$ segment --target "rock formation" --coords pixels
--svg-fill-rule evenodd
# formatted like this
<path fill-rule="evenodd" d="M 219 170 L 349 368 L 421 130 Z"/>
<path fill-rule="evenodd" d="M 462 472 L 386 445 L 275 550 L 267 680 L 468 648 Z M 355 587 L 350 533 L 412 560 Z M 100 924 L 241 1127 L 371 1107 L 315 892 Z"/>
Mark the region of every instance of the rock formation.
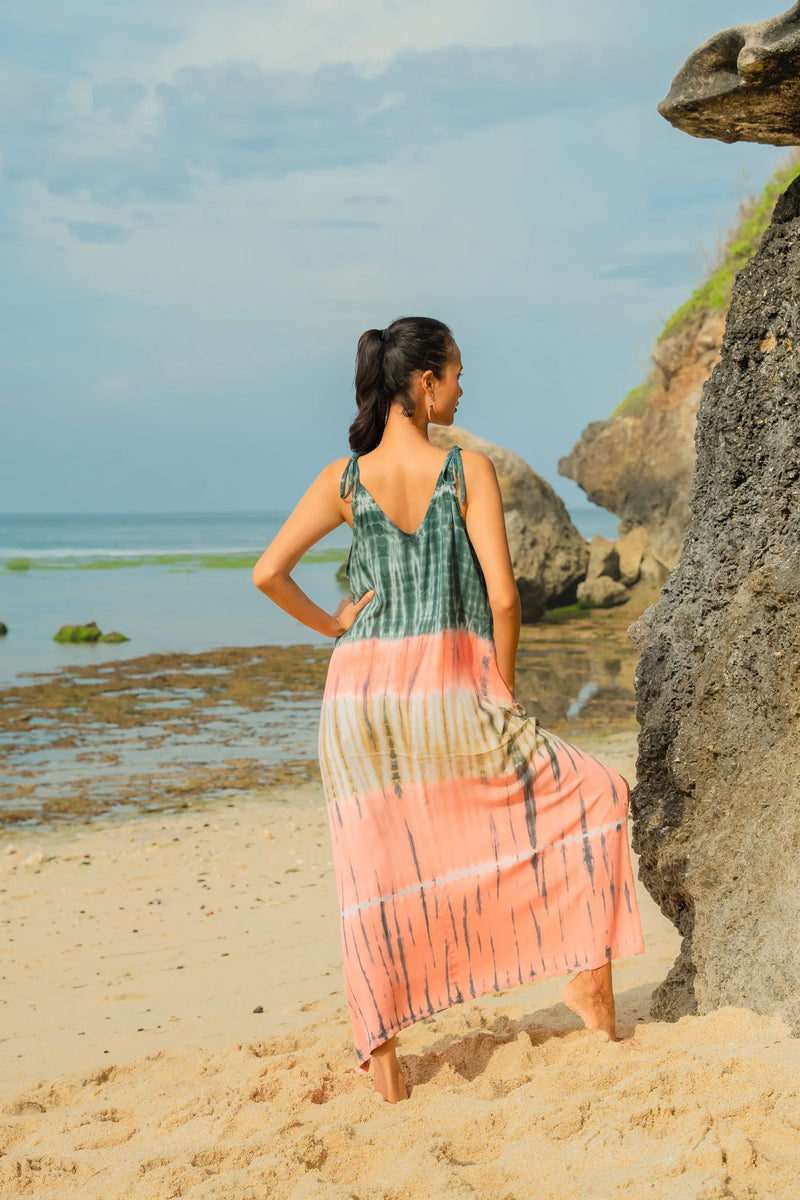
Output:
<path fill-rule="evenodd" d="M 662 581 L 648 578 L 646 564 L 648 541 L 647 531 L 641 527 L 635 527 L 629 534 L 615 542 L 598 535 L 593 537 L 589 545 L 589 559 L 585 580 L 578 584 L 577 597 L 579 604 L 589 607 L 608 607 L 626 602 L 629 598 L 629 589 L 641 580 L 647 588 Z"/>
<path fill-rule="evenodd" d="M 467 450 L 476 450 L 488 455 L 494 463 L 502 495 L 507 532 L 513 567 L 522 605 L 522 618 L 525 623 L 537 621 L 549 607 L 574 601 L 577 583 L 585 577 L 588 560 L 588 545 L 572 523 L 563 502 L 548 483 L 535 473 L 522 458 L 456 426 L 447 427 L 431 425 L 428 430 L 431 443 L 445 450 L 456 444 Z"/>
<path fill-rule="evenodd" d="M 628 594 L 626 587 L 620 582 L 604 575 L 588 578 L 579 584 L 577 590 L 577 599 L 579 603 L 587 607 L 608 607 L 627 602 Z"/>
<path fill-rule="evenodd" d="M 694 429 L 701 390 L 718 357 L 724 323 L 724 313 L 702 313 L 687 321 L 679 330 L 658 345 L 653 355 L 655 371 L 650 381 L 650 394 L 643 410 L 623 411 L 609 420 L 590 423 L 572 452 L 559 461 L 559 473 L 577 482 L 593 502 L 619 515 L 621 534 L 641 525 L 649 532 L 649 554 L 661 567 L 661 582 L 677 560 L 689 517 L 686 499 L 694 463 Z"/>
<path fill-rule="evenodd" d="M 800 170 L 800 155 L 795 157 L 771 179 L 761 196 L 743 205 L 738 222 L 729 237 L 718 266 L 666 324 L 652 353 L 653 367 L 647 379 L 630 393 L 609 420 L 590 423 L 571 452 L 559 461 L 559 473 L 577 482 L 591 500 L 620 516 L 619 532 L 623 536 L 639 525 L 647 531 L 649 545 L 641 570 L 655 584 L 661 586 L 678 559 L 690 516 L 687 497 L 694 464 L 696 415 L 702 389 L 718 360 L 729 300 L 735 276 L 757 249 L 778 198 Z"/>
<path fill-rule="evenodd" d="M 95 622 L 91 621 L 80 625 L 65 625 L 60 628 L 53 637 L 55 641 L 63 643 L 83 642 L 98 642 L 103 634 Z"/>
<path fill-rule="evenodd" d="M 692 53 L 674 79 L 670 92 L 658 107 L 661 114 L 675 126 L 695 136 L 713 138 L 729 143 L 742 140 L 779 145 L 800 145 L 800 2 L 785 13 L 756 24 L 729 28 L 715 35 Z"/>
<path fill-rule="evenodd" d="M 800 667 L 800 420 L 798 416 L 800 324 L 800 180 L 795 180 L 777 203 L 770 228 L 735 282 L 718 364 L 703 389 L 696 427 L 697 458 L 688 499 L 691 518 L 680 558 L 657 601 L 629 630 L 641 656 L 635 673 L 640 729 L 637 785 L 632 792 L 633 836 L 643 882 L 684 936 L 681 956 L 655 996 L 653 1014 L 663 1020 L 731 1004 L 779 1014 L 800 1034 L 800 960 L 795 939 L 800 922 L 800 803 Z"/>

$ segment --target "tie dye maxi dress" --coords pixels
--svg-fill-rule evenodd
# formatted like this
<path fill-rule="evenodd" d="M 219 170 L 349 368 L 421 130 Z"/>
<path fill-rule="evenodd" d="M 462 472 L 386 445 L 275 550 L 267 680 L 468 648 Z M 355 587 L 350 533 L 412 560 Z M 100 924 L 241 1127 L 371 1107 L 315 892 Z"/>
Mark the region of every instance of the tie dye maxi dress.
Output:
<path fill-rule="evenodd" d="M 340 495 L 352 494 L 353 538 L 347 566 L 353 599 L 374 587 L 375 593 L 332 649 L 320 715 L 319 758 L 333 850 L 346 993 L 359 1070 L 369 1071 L 372 1050 L 406 1026 L 457 1003 L 539 979 L 594 968 L 614 958 L 644 952 L 627 837 L 628 787 L 620 774 L 543 728 L 515 701 L 498 670 L 486 584 L 459 506 L 466 490 L 459 446 L 448 451 L 424 520 L 412 534 L 392 523 L 359 480 L 358 455 L 352 455 L 342 476 Z"/>

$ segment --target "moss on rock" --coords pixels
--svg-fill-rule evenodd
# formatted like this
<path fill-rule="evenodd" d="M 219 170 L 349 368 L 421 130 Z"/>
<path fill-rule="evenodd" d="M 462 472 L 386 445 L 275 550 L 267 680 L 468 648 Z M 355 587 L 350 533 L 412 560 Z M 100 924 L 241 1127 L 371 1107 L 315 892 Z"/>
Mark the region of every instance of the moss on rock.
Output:
<path fill-rule="evenodd" d="M 100 629 L 94 621 L 83 625 L 63 625 L 54 636 L 53 640 L 62 643 L 74 643 L 97 642 L 102 637 Z"/>

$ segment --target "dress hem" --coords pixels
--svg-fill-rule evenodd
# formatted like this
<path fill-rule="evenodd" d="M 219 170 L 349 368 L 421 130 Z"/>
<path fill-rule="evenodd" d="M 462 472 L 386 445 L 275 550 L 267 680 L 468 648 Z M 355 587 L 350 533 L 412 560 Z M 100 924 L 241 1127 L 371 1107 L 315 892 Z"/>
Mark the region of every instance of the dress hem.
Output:
<path fill-rule="evenodd" d="M 514 983 L 498 989 L 492 988 L 473 995 L 465 996 L 463 1000 L 446 1003 L 420 1016 L 408 1019 L 399 1024 L 395 1023 L 385 1025 L 390 1036 L 373 1044 L 370 1048 L 370 1054 L 365 1060 L 357 1062 L 356 1070 L 361 1073 L 368 1073 L 371 1065 L 372 1051 L 401 1031 L 418 1023 L 426 1018 L 460 1005 L 479 1000 L 490 995 L 498 995 L 549 979 L 563 977 L 602 967 L 607 962 L 613 962 L 619 959 L 637 957 L 645 952 L 644 940 L 640 939 L 639 948 L 621 953 L 613 953 L 609 956 L 603 955 L 602 959 L 591 965 L 582 966 L 579 970 L 572 968 L 567 970 L 553 971 L 538 975 L 526 981 Z"/>

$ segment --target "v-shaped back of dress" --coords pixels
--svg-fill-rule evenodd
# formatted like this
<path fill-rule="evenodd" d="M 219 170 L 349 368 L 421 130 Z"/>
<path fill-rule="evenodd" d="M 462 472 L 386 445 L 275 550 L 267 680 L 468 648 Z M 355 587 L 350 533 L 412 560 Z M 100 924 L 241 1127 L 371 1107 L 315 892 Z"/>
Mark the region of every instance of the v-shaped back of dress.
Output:
<path fill-rule="evenodd" d="M 360 481 L 357 454 L 351 455 L 341 479 L 340 494 L 343 498 L 352 492 L 353 540 L 346 567 L 354 601 L 370 589 L 375 588 L 375 595 L 358 614 L 352 626 L 336 641 L 375 637 L 393 639 L 462 628 L 486 638 L 492 635 L 492 618 L 484 576 L 468 535 L 459 503 L 467 499 L 460 447 L 453 445 L 447 453 L 425 514 L 416 530 L 410 533 L 399 528 L 387 515 Z"/>
<path fill-rule="evenodd" d="M 351 456 L 341 482 L 340 495 L 345 498 L 351 488 L 357 488 L 366 494 L 367 499 L 383 516 L 390 526 L 403 536 L 411 538 L 417 537 L 422 531 L 442 489 L 441 484 L 451 462 L 454 470 L 454 479 L 458 484 L 461 503 L 466 499 L 465 484 L 459 447 L 453 446 L 447 453 L 436 481 L 429 505 L 421 521 L 414 531 L 406 531 L 400 528 L 377 502 L 361 480 L 358 460 L 360 456 L 356 454 Z M 348 474 L 351 474 L 350 484 L 347 483 Z"/>

